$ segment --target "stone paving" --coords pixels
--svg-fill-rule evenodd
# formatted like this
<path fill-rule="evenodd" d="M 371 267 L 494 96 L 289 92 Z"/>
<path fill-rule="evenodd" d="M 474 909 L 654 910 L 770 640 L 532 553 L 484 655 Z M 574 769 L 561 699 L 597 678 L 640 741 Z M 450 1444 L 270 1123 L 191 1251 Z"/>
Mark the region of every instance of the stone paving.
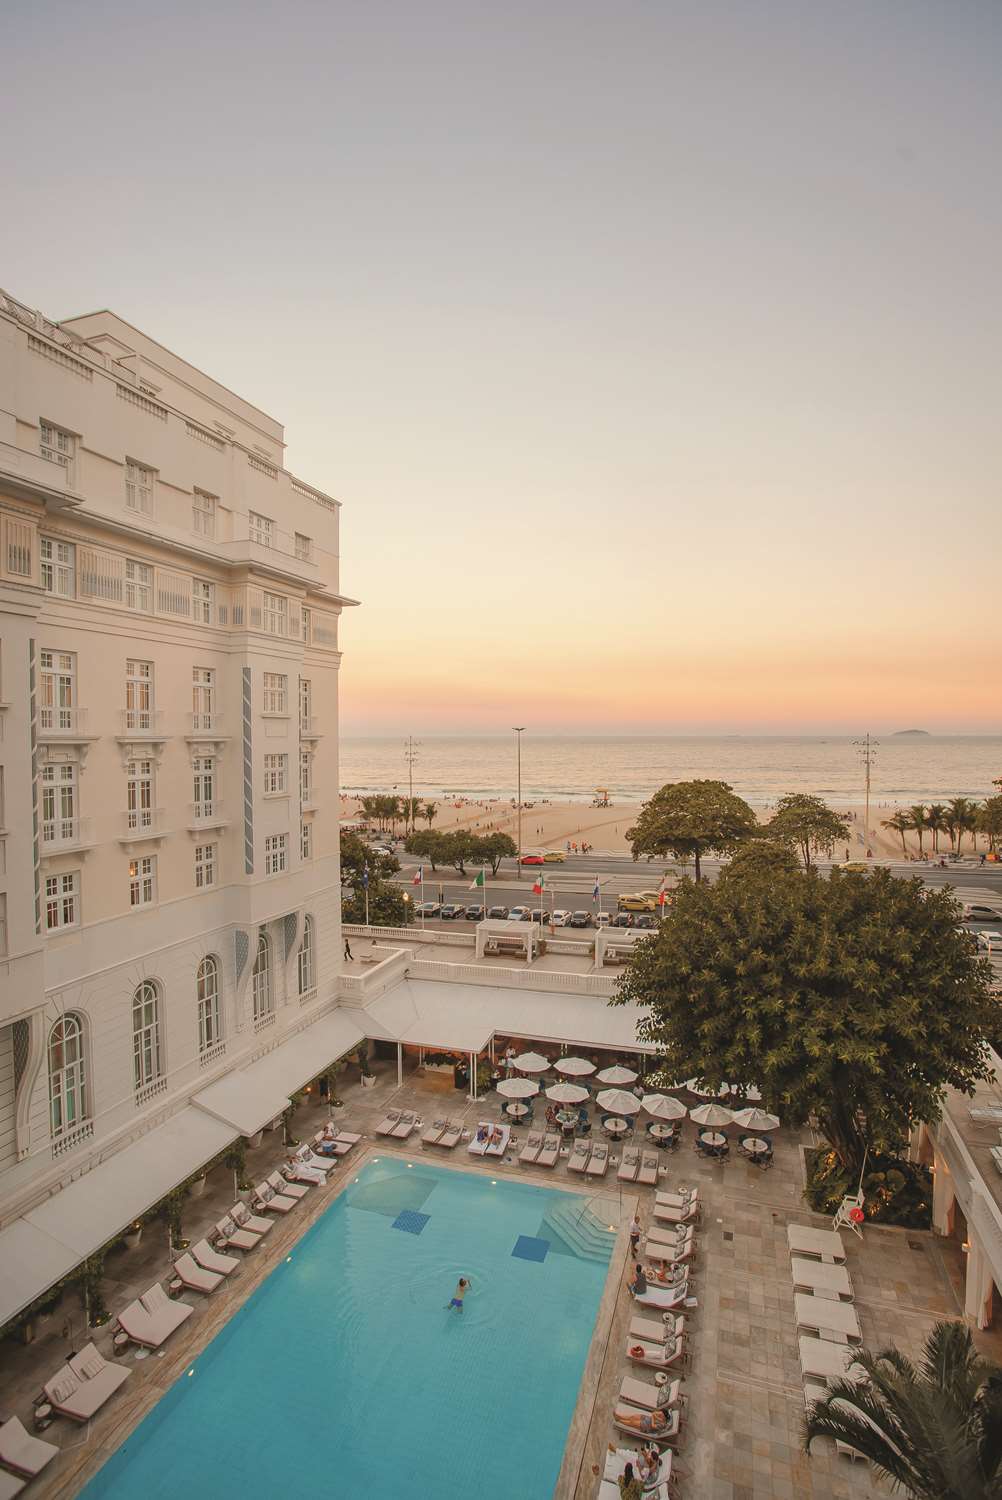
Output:
<path fill-rule="evenodd" d="M 888 1493 L 875 1487 L 866 1466 L 837 1456 L 826 1442 L 807 1457 L 802 1450 L 803 1397 L 786 1232 L 787 1223 L 826 1225 L 802 1207 L 802 1142 L 787 1131 L 776 1134 L 774 1169 L 761 1172 L 737 1157 L 722 1166 L 695 1157 L 690 1127 L 679 1152 L 662 1157 L 670 1184 L 698 1183 L 703 1207 L 692 1288 L 699 1304 L 690 1317 L 692 1361 L 682 1388 L 688 1399 L 676 1471 L 680 1500 L 842 1500 Z M 64 1450 L 28 1493 L 56 1500 L 71 1498 L 337 1193 L 345 1173 L 333 1173 L 333 1182 L 310 1193 L 301 1208 L 286 1216 L 211 1299 L 184 1293 L 198 1309 L 158 1357 L 129 1362 L 134 1375 L 95 1420 L 82 1428 L 57 1419 L 43 1435 Z M 864 1342 L 872 1348 L 892 1341 L 914 1357 L 933 1320 L 961 1313 L 962 1256 L 957 1245 L 928 1233 L 869 1227 L 862 1239 L 843 1234 Z M 615 1436 L 610 1417 L 621 1379 L 629 1370 L 625 1351 L 632 1304 L 625 1288 L 629 1259 L 617 1254 L 611 1273 L 619 1283 L 610 1320 L 589 1360 L 573 1428 L 584 1443 L 569 1453 L 557 1492 L 564 1500 L 594 1500 L 606 1444 Z M 447 1113 L 467 1126 L 500 1116 L 497 1095 L 473 1105 L 452 1088 L 448 1074 L 418 1074 L 411 1063 L 398 1090 L 395 1065 L 378 1062 L 376 1088 L 345 1084 L 346 1126 L 369 1136 L 388 1105 L 416 1109 L 427 1120 Z M 31 1345 L 0 1344 L 3 1417 L 16 1412 L 30 1429 L 33 1398 L 70 1351 L 87 1342 L 75 1297 L 67 1296 Z M 165 1232 L 150 1224 L 139 1247 L 108 1256 L 105 1297 L 112 1314 L 169 1272 Z M 192 1241 L 207 1231 L 234 1202 L 232 1175 L 220 1167 L 210 1177 L 204 1196 L 187 1202 L 183 1230 Z M 612 1169 L 594 1189 L 607 1213 L 628 1217 L 637 1198 L 646 1223 L 653 1190 L 619 1185 Z M 255 1183 L 284 1158 L 280 1133 L 266 1133 L 259 1149 L 248 1153 L 247 1176 Z M 294 1132 L 305 1140 L 326 1120 L 326 1105 L 312 1101 L 295 1116 Z M 982 1351 L 1002 1362 L 1002 1333 L 976 1333 Z M 581 1191 L 562 1163 L 545 1181 Z M 110 1358 L 111 1326 L 90 1335 Z M 458 1155 L 428 1149 L 430 1157 L 464 1165 Z M 526 1176 L 526 1168 L 496 1164 L 490 1170 Z M 404 1149 L 413 1154 L 421 1149 L 414 1137 Z"/>

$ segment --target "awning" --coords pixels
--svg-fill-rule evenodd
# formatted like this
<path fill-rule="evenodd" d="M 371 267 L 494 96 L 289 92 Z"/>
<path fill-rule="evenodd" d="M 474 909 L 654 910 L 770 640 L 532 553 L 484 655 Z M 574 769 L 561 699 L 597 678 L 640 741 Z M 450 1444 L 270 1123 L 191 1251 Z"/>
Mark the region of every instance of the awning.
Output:
<path fill-rule="evenodd" d="M 244 1069 L 232 1072 L 194 1096 L 194 1103 L 209 1114 L 231 1126 L 240 1135 L 251 1136 L 283 1112 L 289 1103 L 289 1096 L 364 1039 L 366 1031 L 353 1020 L 351 1012 L 337 1008 Z"/>
<path fill-rule="evenodd" d="M 370 1038 L 398 1041 L 425 1047 L 477 1052 L 485 1050 L 495 1029 L 486 1006 L 464 1006 L 452 992 L 456 986 L 405 982 L 395 986 L 364 1010 L 354 1012 L 355 1019 Z"/>
<path fill-rule="evenodd" d="M 119 1150 L 0 1232 L 0 1324 L 8 1320 L 233 1141 L 238 1132 L 190 1105 L 123 1150 Z"/>

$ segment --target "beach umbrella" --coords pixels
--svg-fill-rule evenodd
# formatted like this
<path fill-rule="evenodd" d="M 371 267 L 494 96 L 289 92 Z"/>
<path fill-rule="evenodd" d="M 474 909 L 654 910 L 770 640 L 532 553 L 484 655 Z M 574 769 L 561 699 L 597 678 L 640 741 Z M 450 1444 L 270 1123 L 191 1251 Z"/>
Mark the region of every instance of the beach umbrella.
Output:
<path fill-rule="evenodd" d="M 685 1106 L 674 1098 L 656 1093 L 645 1095 L 642 1101 L 642 1107 L 645 1112 L 659 1119 L 670 1120 L 684 1118 L 688 1112 Z"/>
<path fill-rule="evenodd" d="M 498 1092 L 510 1098 L 526 1098 L 534 1096 L 538 1093 L 539 1084 L 528 1079 L 514 1078 L 499 1082 L 497 1086 Z"/>
<path fill-rule="evenodd" d="M 640 1100 L 634 1095 L 619 1089 L 612 1088 L 599 1093 L 596 1098 L 596 1102 L 600 1108 L 616 1115 L 630 1115 L 639 1112 L 641 1105 Z"/>
<path fill-rule="evenodd" d="M 732 1123 L 734 1117 L 730 1110 L 721 1105 L 712 1102 L 704 1105 L 698 1106 L 690 1111 L 691 1118 L 697 1125 L 718 1128 Z"/>
<path fill-rule="evenodd" d="M 756 1107 L 739 1109 L 733 1115 L 734 1123 L 743 1129 L 747 1129 L 757 1133 L 768 1132 L 779 1128 L 781 1123 L 779 1118 Z"/>
<path fill-rule="evenodd" d="M 596 1065 L 586 1059 L 578 1057 L 566 1057 L 554 1064 L 556 1071 L 569 1076 L 583 1076 L 595 1072 Z"/>
<path fill-rule="evenodd" d="M 635 1071 L 618 1065 L 613 1065 L 597 1073 L 596 1077 L 599 1082 L 609 1085 L 626 1085 L 635 1082 L 638 1075 Z"/>
<path fill-rule="evenodd" d="M 561 1104 L 581 1104 L 589 1098 L 589 1093 L 587 1089 L 581 1086 L 562 1082 L 547 1088 L 545 1092 L 548 1099 Z"/>
<path fill-rule="evenodd" d="M 535 1073 L 545 1071 L 551 1067 L 550 1060 L 535 1052 L 528 1052 L 514 1058 L 512 1064 L 517 1071 L 527 1073 Z"/>

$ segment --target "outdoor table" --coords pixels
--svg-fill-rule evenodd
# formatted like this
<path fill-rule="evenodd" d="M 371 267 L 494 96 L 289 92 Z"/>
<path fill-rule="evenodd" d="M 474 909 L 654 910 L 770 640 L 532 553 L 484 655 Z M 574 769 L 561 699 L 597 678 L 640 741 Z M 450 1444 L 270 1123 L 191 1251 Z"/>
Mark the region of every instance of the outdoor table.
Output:
<path fill-rule="evenodd" d="M 505 1107 L 505 1111 L 511 1118 L 520 1119 L 529 1113 L 529 1106 L 517 1101 L 509 1102 Z"/>
<path fill-rule="evenodd" d="M 699 1139 L 703 1144 L 712 1149 L 719 1149 L 727 1145 L 727 1140 L 726 1136 L 719 1132 L 709 1131 L 700 1132 Z"/>
<path fill-rule="evenodd" d="M 772 1148 L 769 1142 L 761 1138 L 747 1137 L 740 1140 L 741 1147 L 750 1155 L 755 1156 L 771 1154 Z"/>
<path fill-rule="evenodd" d="M 604 1122 L 604 1127 L 607 1133 L 612 1137 L 617 1138 L 626 1134 L 629 1128 L 627 1123 L 623 1118 L 613 1117 Z"/>
<path fill-rule="evenodd" d="M 636 1466 L 639 1456 L 639 1451 L 625 1448 L 610 1448 L 606 1454 L 603 1478 L 610 1483 L 616 1483 L 625 1472 L 626 1463 L 630 1462 Z M 656 1474 L 644 1489 L 653 1489 L 670 1479 L 672 1467 L 672 1451 L 666 1448 L 661 1451 L 661 1461 Z M 657 1434 L 650 1434 L 651 1440 L 657 1443 Z"/>
<path fill-rule="evenodd" d="M 578 1113 L 574 1110 L 561 1109 L 556 1111 L 556 1118 L 559 1123 L 564 1126 L 575 1126 L 578 1121 Z"/>
<path fill-rule="evenodd" d="M 673 1138 L 676 1129 L 671 1125 L 660 1123 L 651 1123 L 648 1127 L 648 1135 L 656 1141 L 661 1142 Z"/>

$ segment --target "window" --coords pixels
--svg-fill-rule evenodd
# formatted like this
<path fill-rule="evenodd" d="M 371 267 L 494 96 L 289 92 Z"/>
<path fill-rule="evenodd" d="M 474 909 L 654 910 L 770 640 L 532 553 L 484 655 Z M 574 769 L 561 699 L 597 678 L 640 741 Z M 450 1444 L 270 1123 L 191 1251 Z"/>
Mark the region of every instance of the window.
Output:
<path fill-rule="evenodd" d="M 195 883 L 196 889 L 202 889 L 214 886 L 216 882 L 217 846 L 215 843 L 195 846 Z"/>
<path fill-rule="evenodd" d="M 294 552 L 297 559 L 309 562 L 312 560 L 312 538 L 297 532 L 294 536 Z"/>
<path fill-rule="evenodd" d="M 261 931 L 258 940 L 258 947 L 252 974 L 252 994 L 253 1020 L 256 1025 L 265 1022 L 274 1015 L 274 1008 L 271 977 L 271 951 L 267 936 Z"/>
<path fill-rule="evenodd" d="M 50 1032 L 48 1044 L 48 1067 L 51 1135 L 55 1138 L 75 1129 L 88 1118 L 88 1104 L 83 1020 L 77 1013 L 69 1012 L 56 1022 Z"/>
<path fill-rule="evenodd" d="M 127 558 L 125 562 L 125 605 L 129 609 L 141 612 L 150 612 L 152 607 L 152 592 L 153 570 L 151 566 Z"/>
<path fill-rule="evenodd" d="M 192 677 L 192 724 L 194 732 L 211 731 L 214 727 L 215 673 L 213 669 L 194 667 Z"/>
<path fill-rule="evenodd" d="M 301 860 L 308 861 L 312 859 L 312 822 L 304 819 L 301 823 Z"/>
<path fill-rule="evenodd" d="M 40 451 L 42 457 L 64 468 L 67 472 L 67 478 L 72 484 L 75 453 L 75 436 L 45 421 L 40 421 Z"/>
<path fill-rule="evenodd" d="M 129 659 L 126 663 L 126 728 L 135 732 L 153 729 L 154 689 L 154 667 L 151 662 Z"/>
<path fill-rule="evenodd" d="M 219 989 L 219 969 L 217 960 L 209 955 L 199 964 L 196 975 L 196 992 L 197 998 L 199 1054 L 203 1055 L 217 1046 L 222 1041 Z"/>
<path fill-rule="evenodd" d="M 126 459 L 126 504 L 129 509 L 146 516 L 152 516 L 154 507 L 154 488 L 155 474 L 154 470 L 131 459 Z"/>
<path fill-rule="evenodd" d="M 215 764 L 215 757 L 196 757 L 193 761 L 194 783 L 194 812 L 196 819 L 214 816 Z"/>
<path fill-rule="evenodd" d="M 193 492 L 193 529 L 195 533 L 209 539 L 214 539 L 216 534 L 216 519 L 217 497 L 196 488 Z"/>
<path fill-rule="evenodd" d="M 156 860 L 154 856 L 147 856 L 129 861 L 130 897 L 130 907 L 134 909 L 154 904 L 156 897 Z"/>
<path fill-rule="evenodd" d="M 304 921 L 303 939 L 299 949 L 297 962 L 298 978 L 298 991 L 301 998 L 306 997 L 315 990 L 316 984 L 314 968 L 314 926 L 312 916 L 306 915 Z"/>
<path fill-rule="evenodd" d="M 287 834 L 265 837 L 265 875 L 271 875 L 284 872 L 287 868 Z"/>
<path fill-rule="evenodd" d="M 300 751 L 300 795 L 301 801 L 304 806 L 312 803 L 312 755 L 306 751 Z"/>
<path fill-rule="evenodd" d="M 262 546 L 270 548 L 273 544 L 274 530 L 274 521 L 258 513 L 252 511 L 248 512 L 250 540 Z"/>
<path fill-rule="evenodd" d="M 264 758 L 264 795 L 285 794 L 288 790 L 287 780 L 288 772 L 288 756 L 284 754 L 266 754 Z"/>
<path fill-rule="evenodd" d="M 312 685 L 309 679 L 299 678 L 299 707 L 300 733 L 309 732 L 312 726 Z"/>
<path fill-rule="evenodd" d="M 312 610 L 306 607 L 301 607 L 301 619 L 302 637 L 304 645 L 310 645 L 312 626 Z"/>
<path fill-rule="evenodd" d="M 145 1090 L 163 1077 L 163 1063 L 161 1037 L 160 992 L 157 983 L 148 980 L 141 983 L 134 993 L 132 1009 L 134 1052 L 134 1082 L 137 1092 Z"/>
<path fill-rule="evenodd" d="M 288 623 L 288 600 L 284 597 L 264 592 L 264 626 L 265 632 L 273 635 L 285 637 L 287 633 Z"/>
<path fill-rule="evenodd" d="M 193 618 L 198 623 L 212 624 L 214 612 L 214 584 L 197 578 L 192 580 L 192 590 Z"/>
<path fill-rule="evenodd" d="M 50 845 L 71 842 L 77 834 L 77 767 L 74 763 L 43 765 L 41 772 L 42 798 L 42 813 L 41 836 L 43 844 Z"/>
<path fill-rule="evenodd" d="M 40 653 L 40 721 L 42 730 L 68 730 L 74 728 L 77 699 L 76 690 L 76 654 L 43 649 Z"/>
<path fill-rule="evenodd" d="M 79 920 L 79 872 L 70 872 L 45 878 L 45 920 L 47 932 L 53 932 L 78 926 Z"/>
<path fill-rule="evenodd" d="M 287 715 L 288 711 L 288 679 L 286 675 L 266 672 L 263 676 L 263 712 L 269 714 Z"/>
<path fill-rule="evenodd" d="M 127 767 L 127 827 L 130 832 L 151 829 L 154 821 L 153 795 L 154 787 L 152 758 L 129 760 Z"/>
<path fill-rule="evenodd" d="M 53 595 L 73 599 L 75 595 L 75 545 L 42 536 L 40 541 L 41 581 L 46 592 Z"/>

